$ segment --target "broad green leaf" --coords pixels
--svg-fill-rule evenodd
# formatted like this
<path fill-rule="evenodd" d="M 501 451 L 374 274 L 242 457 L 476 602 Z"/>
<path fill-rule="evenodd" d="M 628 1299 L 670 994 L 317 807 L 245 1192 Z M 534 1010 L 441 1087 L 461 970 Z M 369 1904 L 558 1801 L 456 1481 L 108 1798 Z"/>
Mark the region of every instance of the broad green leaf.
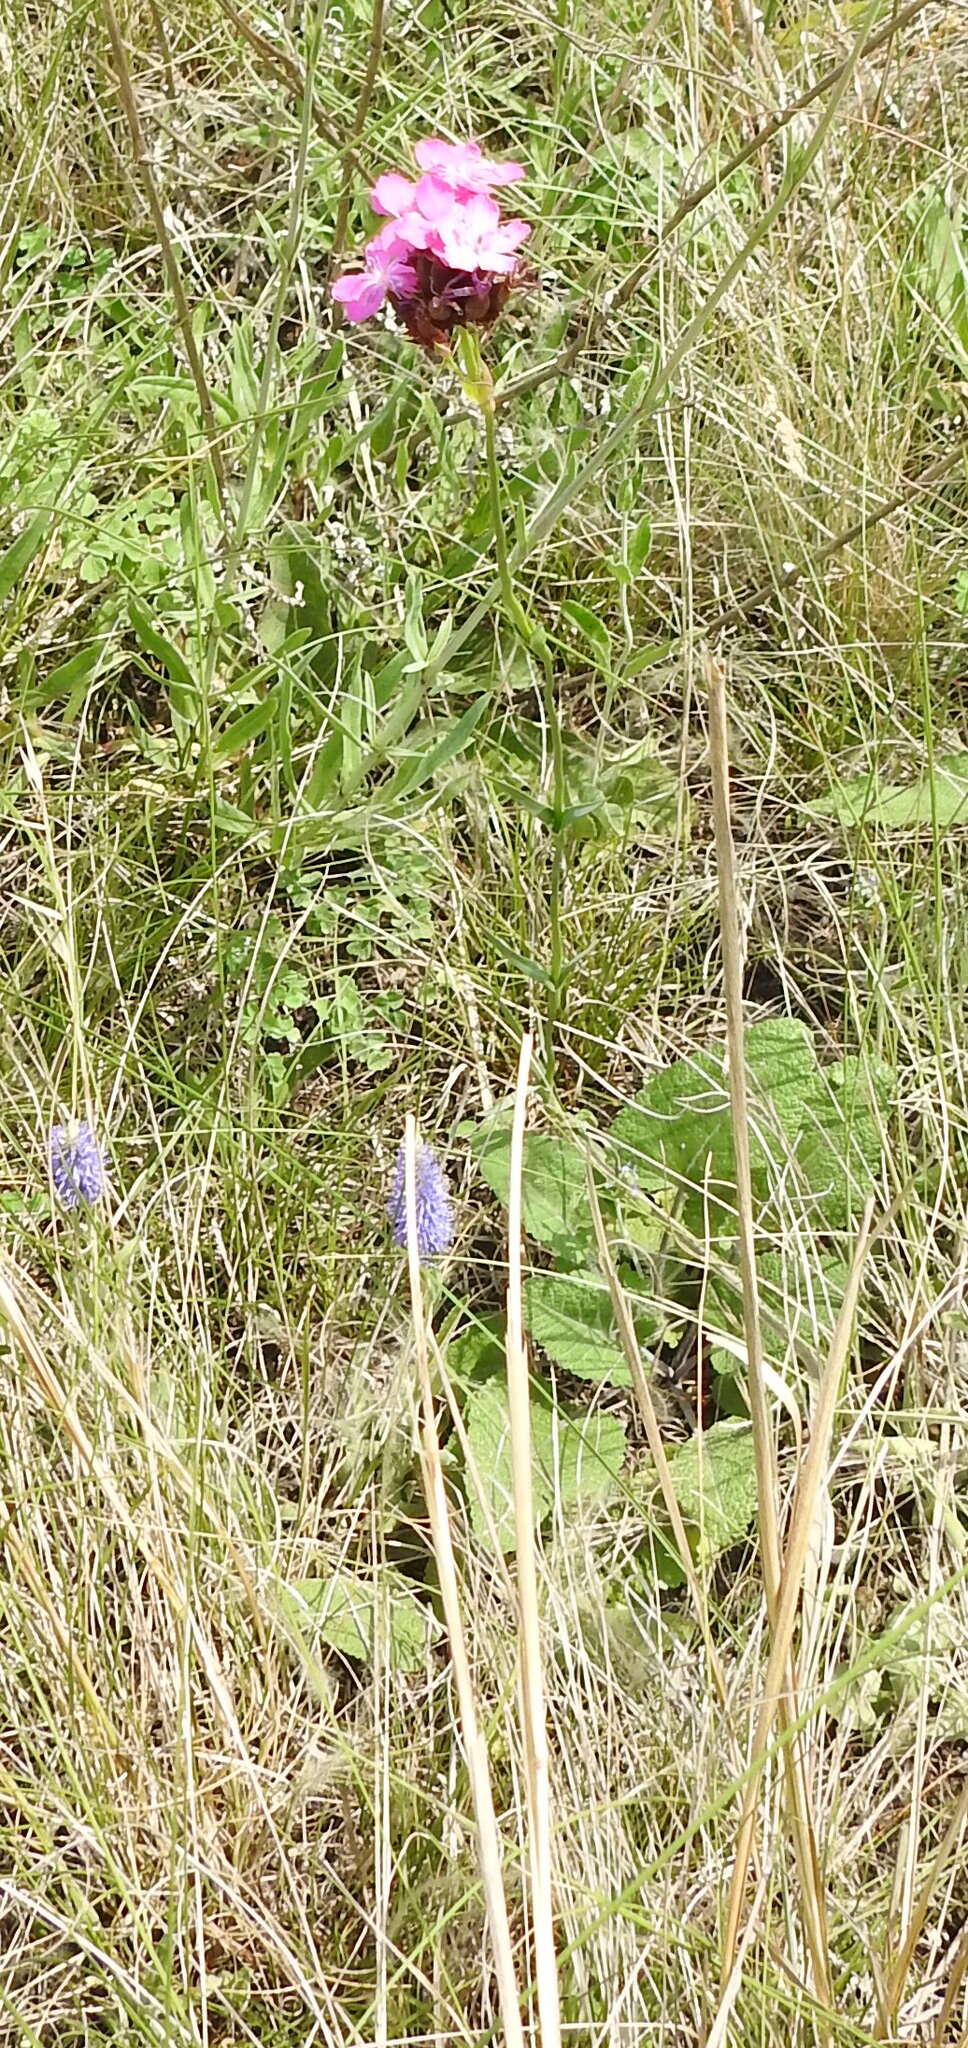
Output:
<path fill-rule="evenodd" d="M 651 835 L 673 833 L 676 827 L 681 799 L 680 780 L 675 770 L 656 754 L 651 740 L 645 740 L 605 759 L 600 778 L 610 811 L 617 811 L 627 819 L 629 826 L 638 826 Z"/>
<path fill-rule="evenodd" d="M 526 1278 L 524 1293 L 524 1320 L 530 1336 L 558 1366 L 586 1380 L 623 1385 L 631 1383 L 628 1366 L 615 1329 L 608 1287 L 595 1276 L 536 1271 Z"/>
<path fill-rule="evenodd" d="M 527 1234 L 562 1258 L 577 1261 L 594 1240 L 594 1228 L 587 1200 L 585 1163 L 581 1151 L 567 1140 L 552 1134 L 528 1133 L 525 1139 L 522 1185 L 523 1221 Z M 507 1208 L 510 1176 L 510 1121 L 506 1112 L 477 1131 L 472 1140 L 481 1173 L 502 1204 Z"/>
<path fill-rule="evenodd" d="M 490 1378 L 505 1369 L 505 1324 L 503 1315 L 495 1313 L 478 1319 L 466 1325 L 446 1342 L 446 1368 L 451 1381 L 460 1386 L 468 1386 Z"/>
<path fill-rule="evenodd" d="M 488 734 L 487 744 L 497 764 L 501 782 L 513 802 L 537 818 L 582 840 L 623 842 L 638 836 L 666 837 L 675 831 L 681 809 L 688 808 L 676 769 L 658 755 L 653 741 L 648 738 L 608 747 L 566 735 L 564 746 L 566 801 L 557 816 L 534 790 L 541 788 L 545 738 L 539 725 L 520 717 L 516 721 Z"/>
<path fill-rule="evenodd" d="M 580 1509 L 613 1497 L 620 1489 L 620 1474 L 627 1446 L 623 1424 L 613 1415 L 584 1413 L 533 1389 L 531 1403 L 532 1479 L 535 1517 L 539 1522 L 557 1505 L 560 1510 Z M 487 1541 L 493 1523 L 502 1552 L 514 1548 L 513 1489 L 507 1392 L 502 1381 L 494 1379 L 474 1392 L 464 1412 L 468 1438 L 483 1501 L 469 1474 L 470 1516 L 475 1532 Z"/>
<path fill-rule="evenodd" d="M 495 957 L 512 970 L 535 985 L 551 990 L 555 988 L 554 978 L 541 963 L 518 952 L 503 943 L 499 935 L 493 934 L 492 941 Z"/>
<path fill-rule="evenodd" d="M 939 1601 L 927 1612 L 913 1619 L 887 1651 L 886 1672 L 894 1697 L 902 1702 L 917 1700 L 925 1691 L 935 1710 L 932 1720 L 937 1733 L 962 1743 L 968 1736 L 968 1689 L 963 1672 L 964 1632 L 962 1619 L 953 1612 L 951 1606 Z M 897 1627 L 903 1616 L 900 1609 L 894 1616 L 885 1633 Z"/>
<path fill-rule="evenodd" d="M 678 1504 L 687 1527 L 696 1533 L 696 1556 L 699 1563 L 708 1563 L 745 1538 L 756 1512 L 757 1496 L 752 1430 L 745 1422 L 719 1421 L 672 1452 L 669 1458 L 669 1468 Z"/>
<path fill-rule="evenodd" d="M 787 1208 L 795 1190 L 808 1194 L 822 1228 L 842 1228 L 877 1171 L 882 1145 L 879 1116 L 890 1099 L 890 1071 L 874 1062 L 849 1059 L 820 1070 L 812 1038 L 804 1023 L 782 1018 L 764 1020 L 749 1029 L 746 1042 L 751 1164 L 755 1195 L 762 1208 L 781 1196 Z M 658 1072 L 610 1128 L 642 1190 L 656 1192 L 667 1186 L 706 1191 L 714 1216 L 733 1203 L 734 1159 L 727 1083 L 722 1054 L 709 1051 Z"/>
<path fill-rule="evenodd" d="M 932 770 L 906 786 L 884 781 L 875 774 L 861 774 L 835 786 L 830 795 L 806 807 L 815 815 L 836 817 L 841 824 L 896 829 L 931 826 L 945 829 L 968 820 L 968 752 L 936 758 Z"/>
<path fill-rule="evenodd" d="M 665 642 L 645 643 L 633 650 L 622 663 L 622 673 L 624 678 L 631 679 L 645 672 L 660 661 L 666 659 L 672 651 L 671 643 Z"/>
<path fill-rule="evenodd" d="M 675 831 L 681 800 L 680 784 L 677 772 L 656 754 L 652 741 L 645 740 L 599 757 L 590 749 L 570 748 L 566 764 L 569 795 L 574 799 L 571 809 L 576 813 L 582 804 L 589 812 L 588 822 L 574 835 L 582 838 L 624 840 L 638 837 L 666 837 Z"/>
<path fill-rule="evenodd" d="M 757 1275 L 761 1302 L 766 1315 L 764 1338 L 767 1362 L 779 1366 L 778 1349 L 785 1355 L 791 1342 L 800 1342 L 822 1353 L 827 1351 L 844 1296 L 850 1268 L 837 1253 L 820 1253 L 812 1240 L 807 1251 L 793 1235 L 780 1252 L 762 1246 L 757 1252 Z M 741 1287 L 738 1272 L 731 1280 L 720 1274 L 710 1276 L 707 1293 L 705 1323 L 707 1340 L 711 1343 L 713 1370 L 735 1376 L 739 1360 L 715 1342 L 722 1332 L 743 1335 L 743 1312 Z"/>
<path fill-rule="evenodd" d="M 403 1672 L 419 1668 L 424 1661 L 428 1640 L 440 1630 L 429 1608 L 420 1604 L 400 1573 L 385 1571 L 378 1582 L 363 1579 L 346 1570 L 339 1570 L 326 1577 L 296 1580 L 278 1590 L 280 1616 L 298 1636 L 321 1641 L 339 1654 L 366 1662 L 372 1659 L 379 1620 L 382 1614 L 388 1635 L 390 1660 L 392 1667 Z"/>
<path fill-rule="evenodd" d="M 848 1057 L 819 1072 L 816 1085 L 805 1101 L 796 1149 L 800 1173 L 815 1200 L 825 1228 L 844 1229 L 869 1193 L 881 1167 L 883 1151 L 882 1120 L 894 1090 L 894 1078 L 885 1063 Z"/>
<path fill-rule="evenodd" d="M 681 1060 L 653 1075 L 634 1101 L 619 1113 L 611 1125 L 611 1136 L 627 1156 L 638 1185 L 645 1191 L 657 1191 L 671 1183 L 694 1186 L 706 1181 L 728 1187 L 732 1178 L 733 1160 L 722 1056 L 706 1052 L 691 1060 Z"/>
<path fill-rule="evenodd" d="M 360 784 L 364 733 L 369 741 L 369 719 L 371 691 L 366 687 L 369 680 L 364 673 L 359 643 L 349 649 L 339 709 L 339 724 L 342 737 L 342 756 L 340 766 L 340 786 L 344 795 L 352 795 Z"/>

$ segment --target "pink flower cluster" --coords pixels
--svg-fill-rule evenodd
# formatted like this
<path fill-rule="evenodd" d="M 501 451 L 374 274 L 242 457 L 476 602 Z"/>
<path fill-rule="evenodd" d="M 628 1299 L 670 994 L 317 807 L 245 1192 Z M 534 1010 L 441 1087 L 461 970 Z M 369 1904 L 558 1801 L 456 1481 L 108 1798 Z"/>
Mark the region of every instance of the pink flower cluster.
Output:
<path fill-rule="evenodd" d="M 414 181 L 395 171 L 380 175 L 370 192 L 373 209 L 388 221 L 364 248 L 363 268 L 336 279 L 331 290 L 351 323 L 365 320 L 378 312 L 387 299 L 414 339 L 428 346 L 445 345 L 455 326 L 490 323 L 505 302 L 518 267 L 518 250 L 531 232 L 527 223 L 518 219 L 504 221 L 492 191 L 526 175 L 520 163 L 488 161 L 475 142 L 452 144 L 436 137 L 417 142 L 414 153 L 421 175 Z"/>

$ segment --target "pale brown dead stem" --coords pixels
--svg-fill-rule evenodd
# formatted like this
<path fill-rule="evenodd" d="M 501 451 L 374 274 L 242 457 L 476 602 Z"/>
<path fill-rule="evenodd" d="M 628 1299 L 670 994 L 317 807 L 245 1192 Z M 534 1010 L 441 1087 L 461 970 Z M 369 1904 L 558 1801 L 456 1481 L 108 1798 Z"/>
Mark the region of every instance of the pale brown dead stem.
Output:
<path fill-rule="evenodd" d="M 752 1422 L 757 1481 L 760 1552 L 767 1611 L 774 1646 L 780 1595 L 781 1557 L 777 1513 L 776 1451 L 765 1379 L 758 1295 L 746 1077 L 743 989 L 743 955 L 730 810 L 729 767 L 725 672 L 707 653 L 704 662 L 709 708 L 714 821 L 727 1028 L 728 1082 L 736 1184 L 740 1266 L 747 1359 L 747 1390 Z M 799 1866 L 803 1915 L 818 1999 L 826 2006 L 830 2002 L 828 1948 L 819 1858 L 810 1816 L 800 1742 L 791 1740 L 782 1752 L 788 1816 Z M 748 1789 L 741 1823 L 722 1959 L 722 1982 L 728 1981 L 733 1962 L 755 1818 L 755 1776 Z M 774 1704 L 784 1728 L 796 1717 L 796 1677 L 787 1643 L 780 1669 L 782 1688 Z"/>
<path fill-rule="evenodd" d="M 503 1859 L 494 1806 L 487 1747 L 480 1729 L 463 1627 L 458 1575 L 442 1468 L 430 1368 L 417 1232 L 416 1183 L 417 1135 L 415 1119 L 408 1114 L 405 1137 L 405 1190 L 408 1269 L 414 1337 L 422 1409 L 421 1470 L 446 1624 L 477 1829 L 478 1862 L 484 1889 L 505 2039 L 511 2048 L 526 2048 L 503 1878 Z"/>
<path fill-rule="evenodd" d="M 520 1696 L 525 1755 L 536 1985 L 542 2048 L 559 2048 L 561 2033 L 551 1867 L 551 1804 L 545 1698 L 542 1664 L 535 1546 L 528 1362 L 522 1320 L 522 1198 L 523 1154 L 532 1040 L 526 1033 L 521 1044 L 512 1126 L 508 1226 L 509 1258 L 506 1328 L 506 1349 L 517 1573 Z"/>

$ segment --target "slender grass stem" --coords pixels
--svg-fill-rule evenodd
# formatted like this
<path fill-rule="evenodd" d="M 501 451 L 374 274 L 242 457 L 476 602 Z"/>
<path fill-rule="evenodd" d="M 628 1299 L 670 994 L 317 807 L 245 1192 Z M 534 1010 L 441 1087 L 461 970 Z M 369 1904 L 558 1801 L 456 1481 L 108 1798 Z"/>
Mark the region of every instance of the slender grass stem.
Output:
<path fill-rule="evenodd" d="M 120 98 L 130 137 L 133 157 L 149 209 L 173 300 L 180 335 L 196 391 L 208 443 L 208 451 L 224 508 L 225 477 L 212 399 L 195 336 L 179 265 L 146 149 L 143 131 L 126 52 L 112 0 L 101 0 L 116 71 Z"/>

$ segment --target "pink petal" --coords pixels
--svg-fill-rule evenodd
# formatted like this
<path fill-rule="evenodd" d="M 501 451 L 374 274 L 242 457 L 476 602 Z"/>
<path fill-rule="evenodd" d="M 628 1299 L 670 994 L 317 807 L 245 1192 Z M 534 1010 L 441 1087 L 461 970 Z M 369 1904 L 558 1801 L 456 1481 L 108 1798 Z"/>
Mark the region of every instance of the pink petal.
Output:
<path fill-rule="evenodd" d="M 430 137 L 417 142 L 414 148 L 415 160 L 422 170 L 450 175 L 467 166 L 479 163 L 481 156 L 480 146 L 472 141 L 461 144 L 452 144 L 440 137 Z"/>
<path fill-rule="evenodd" d="M 502 253 L 498 239 L 500 231 L 500 212 L 497 203 L 479 192 L 464 201 L 455 201 L 448 212 L 440 217 L 438 227 L 441 249 L 445 261 L 453 268 L 466 270 L 503 268 L 502 264 L 490 259 Z"/>
<path fill-rule="evenodd" d="M 509 160 L 503 163 L 492 162 L 488 167 L 488 182 L 490 186 L 500 186 L 521 180 L 526 176 L 526 167 L 514 160 Z"/>
<path fill-rule="evenodd" d="M 431 226 L 421 212 L 407 211 L 393 221 L 392 225 L 397 235 L 400 250 L 421 250 L 427 248 L 433 231 Z"/>
<path fill-rule="evenodd" d="M 398 256 L 406 256 L 410 245 L 403 230 L 403 221 L 394 217 L 366 243 L 364 260 L 368 270 L 381 266 Z"/>
<path fill-rule="evenodd" d="M 496 239 L 504 249 L 509 251 L 517 249 L 530 235 L 532 231 L 531 225 L 523 220 L 515 218 L 502 224 L 498 231 Z"/>
<path fill-rule="evenodd" d="M 413 214 L 389 221 L 366 245 L 364 260 L 367 273 L 383 279 L 388 289 L 393 290 L 398 282 L 410 281 L 411 260 L 414 247 L 423 247 L 426 235 L 426 224 Z"/>
<path fill-rule="evenodd" d="M 415 185 L 399 173 L 389 172 L 378 178 L 371 190 L 370 199 L 374 211 L 382 215 L 399 216 L 414 205 Z"/>
<path fill-rule="evenodd" d="M 414 152 L 416 161 L 423 171 L 443 177 L 461 195 L 516 181 L 525 175 L 524 167 L 516 162 L 497 163 L 483 157 L 480 146 L 474 142 L 452 144 L 434 136 L 417 143 Z"/>
<path fill-rule="evenodd" d="M 424 219 L 436 225 L 451 215 L 456 205 L 460 204 L 452 185 L 436 173 L 428 173 L 420 178 L 415 188 L 414 205 Z"/>
<path fill-rule="evenodd" d="M 352 323 L 360 322 L 371 317 L 379 311 L 386 298 L 388 286 L 384 278 L 362 272 L 353 272 L 335 280 L 331 287 L 331 296 L 343 306 L 347 320 Z"/>

